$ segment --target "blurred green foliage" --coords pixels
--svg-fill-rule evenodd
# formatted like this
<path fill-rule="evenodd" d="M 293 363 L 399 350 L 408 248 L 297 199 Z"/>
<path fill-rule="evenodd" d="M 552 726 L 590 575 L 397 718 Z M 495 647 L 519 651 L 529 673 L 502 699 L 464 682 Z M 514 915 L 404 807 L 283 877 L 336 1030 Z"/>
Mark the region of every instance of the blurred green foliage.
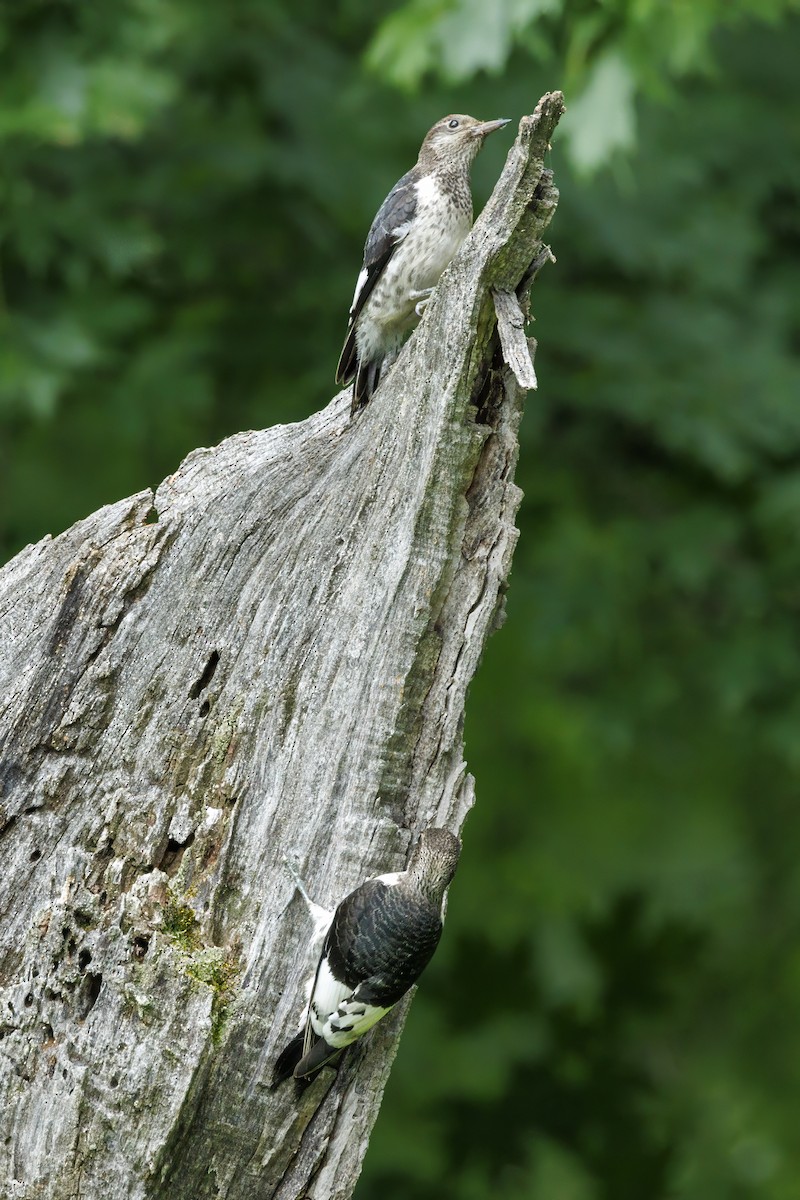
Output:
<path fill-rule="evenodd" d="M 408 0 L 380 26 L 367 51 L 367 62 L 378 74 L 403 88 L 413 88 L 433 76 L 452 84 L 468 79 L 481 70 L 494 74 L 504 71 L 514 48 L 522 48 L 540 67 L 549 68 L 557 61 L 559 85 L 571 99 L 560 132 L 576 168 L 593 169 L 605 160 L 612 150 L 633 145 L 635 134 L 635 96 L 638 91 L 664 99 L 672 93 L 677 80 L 691 72 L 714 71 L 711 37 L 719 29 L 738 26 L 752 18 L 774 25 L 790 11 L 800 7 L 796 0 L 525 0 Z"/>
<path fill-rule="evenodd" d="M 0 550 L 3 555 L 169 473 L 187 451 L 238 429 L 300 417 L 327 401 L 366 227 L 388 187 L 414 159 L 423 131 L 446 110 L 518 117 L 546 90 L 570 79 L 571 137 L 555 141 L 552 161 L 563 196 L 550 236 L 559 263 L 541 273 L 534 292 L 540 390 L 528 399 L 518 480 L 525 490 L 506 627 L 493 639 L 470 698 L 466 743 L 479 786 L 442 946 L 415 1001 L 357 1193 L 359 1200 L 540 1200 L 795 1200 L 800 1167 L 794 1108 L 800 1089 L 800 875 L 796 868 L 800 837 L 800 123 L 795 102 L 800 23 L 783 4 L 525 2 L 500 7 L 495 42 L 483 37 L 491 6 L 414 0 L 403 9 L 302 0 L 283 11 L 268 0 L 121 0 L 111 7 L 66 0 L 20 0 L 0 8 L 2 203 L 0 210 Z M 505 150 L 499 138 L 475 164 L 475 198 L 485 200 Z M 413 82 L 425 75 L 425 94 L 393 92 L 387 75 Z M 629 146 L 590 178 L 584 171 L 616 142 Z"/>

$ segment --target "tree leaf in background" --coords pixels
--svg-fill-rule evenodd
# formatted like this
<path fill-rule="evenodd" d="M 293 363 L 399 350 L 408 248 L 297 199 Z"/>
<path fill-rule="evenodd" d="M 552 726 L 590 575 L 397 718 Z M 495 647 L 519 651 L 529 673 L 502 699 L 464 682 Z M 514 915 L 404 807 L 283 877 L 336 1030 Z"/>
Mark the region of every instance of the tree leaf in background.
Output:
<path fill-rule="evenodd" d="M 577 170 L 592 173 L 603 163 L 609 160 L 616 151 L 631 149 L 635 143 L 634 78 L 622 55 L 616 50 L 608 50 L 594 62 L 584 88 L 570 104 L 564 121 L 564 131 L 569 141 L 570 153 Z"/>

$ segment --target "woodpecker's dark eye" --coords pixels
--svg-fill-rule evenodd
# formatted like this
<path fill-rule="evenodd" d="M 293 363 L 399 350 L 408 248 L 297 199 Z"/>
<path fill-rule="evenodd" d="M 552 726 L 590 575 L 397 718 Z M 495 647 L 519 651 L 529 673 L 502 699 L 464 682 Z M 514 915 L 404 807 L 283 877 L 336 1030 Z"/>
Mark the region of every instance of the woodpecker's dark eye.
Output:
<path fill-rule="evenodd" d="M 449 128 L 454 129 L 458 127 L 460 123 L 456 118 L 449 120 L 448 124 Z"/>

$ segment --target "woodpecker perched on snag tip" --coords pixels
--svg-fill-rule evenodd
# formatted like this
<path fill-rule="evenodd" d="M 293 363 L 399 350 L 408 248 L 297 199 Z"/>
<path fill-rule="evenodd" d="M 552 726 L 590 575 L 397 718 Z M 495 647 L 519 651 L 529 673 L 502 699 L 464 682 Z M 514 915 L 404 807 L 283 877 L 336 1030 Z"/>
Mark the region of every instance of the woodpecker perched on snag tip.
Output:
<path fill-rule="evenodd" d="M 304 1011 L 298 1033 L 278 1057 L 273 1072 L 272 1087 L 292 1075 L 299 1080 L 308 1079 L 383 1018 L 417 980 L 436 949 L 442 930 L 444 894 L 456 871 L 461 845 L 459 839 L 445 829 L 429 828 L 423 831 L 405 871 L 378 876 L 361 884 L 330 913 L 312 902 L 298 876 L 294 880 L 314 919 L 316 945 L 324 934 L 324 942 L 314 975 L 308 984 L 309 1002 Z"/>
<path fill-rule="evenodd" d="M 337 369 L 336 381 L 344 385 L 354 380 L 351 416 L 367 404 L 378 385 L 384 360 L 397 351 L 405 334 L 414 326 L 441 275 L 473 225 L 469 170 L 487 135 L 509 123 L 507 119 L 482 122 L 467 115 L 453 114 L 439 120 L 424 138 L 416 165 L 397 182 L 374 217 L 366 242 L 363 265 L 355 289 L 346 338 Z"/>

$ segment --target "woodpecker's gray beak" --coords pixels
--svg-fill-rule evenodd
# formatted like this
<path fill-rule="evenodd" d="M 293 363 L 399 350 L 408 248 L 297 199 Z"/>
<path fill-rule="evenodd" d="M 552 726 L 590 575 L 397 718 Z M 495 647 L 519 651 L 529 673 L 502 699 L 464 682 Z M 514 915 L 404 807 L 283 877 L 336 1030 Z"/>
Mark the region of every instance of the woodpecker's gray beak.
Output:
<path fill-rule="evenodd" d="M 491 121 L 482 122 L 473 127 L 471 132 L 474 137 L 484 138 L 489 134 L 502 128 L 510 122 L 510 119 L 499 119 Z"/>

